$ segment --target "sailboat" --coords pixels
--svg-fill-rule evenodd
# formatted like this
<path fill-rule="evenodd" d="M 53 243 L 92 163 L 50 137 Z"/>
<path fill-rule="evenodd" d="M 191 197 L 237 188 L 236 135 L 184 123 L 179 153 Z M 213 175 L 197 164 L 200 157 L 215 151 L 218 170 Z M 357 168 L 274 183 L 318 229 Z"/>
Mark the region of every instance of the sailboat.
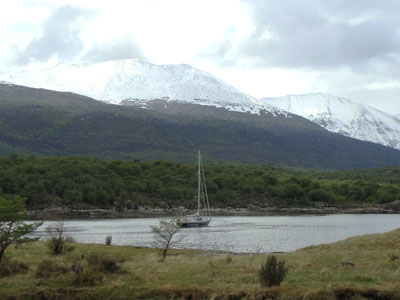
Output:
<path fill-rule="evenodd" d="M 201 155 L 199 149 L 198 154 L 198 170 L 197 174 L 198 178 L 198 186 L 197 197 L 194 198 L 197 199 L 197 210 L 195 214 L 183 217 L 180 217 L 177 221 L 177 225 L 181 227 L 195 227 L 208 226 L 211 220 L 211 217 L 209 204 L 206 186 L 204 173 L 204 169 L 202 163 Z"/>

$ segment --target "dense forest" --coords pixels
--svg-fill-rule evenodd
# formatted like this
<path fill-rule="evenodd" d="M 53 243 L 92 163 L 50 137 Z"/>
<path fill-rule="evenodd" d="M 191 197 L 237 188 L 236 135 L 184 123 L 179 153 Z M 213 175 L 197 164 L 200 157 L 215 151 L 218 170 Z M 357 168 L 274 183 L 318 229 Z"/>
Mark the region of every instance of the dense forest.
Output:
<path fill-rule="evenodd" d="M 27 198 L 27 209 L 38 209 L 59 206 L 74 208 L 97 208 L 136 209 L 141 206 L 158 207 L 172 207 L 183 206 L 187 208 L 194 208 L 193 196 L 196 192 L 197 166 L 193 164 L 164 161 L 143 162 L 139 160 L 104 160 L 88 157 L 43 157 L 11 155 L 0 159 L 0 195 L 17 195 Z M 210 201 L 213 207 L 247 207 L 251 205 L 263 207 L 269 206 L 292 207 L 310 207 L 322 202 L 323 204 L 344 207 L 356 204 L 369 204 L 386 203 L 400 199 L 400 167 L 390 167 L 362 170 L 335 172 L 313 172 L 268 166 L 213 163 L 205 165 L 205 173 Z"/>

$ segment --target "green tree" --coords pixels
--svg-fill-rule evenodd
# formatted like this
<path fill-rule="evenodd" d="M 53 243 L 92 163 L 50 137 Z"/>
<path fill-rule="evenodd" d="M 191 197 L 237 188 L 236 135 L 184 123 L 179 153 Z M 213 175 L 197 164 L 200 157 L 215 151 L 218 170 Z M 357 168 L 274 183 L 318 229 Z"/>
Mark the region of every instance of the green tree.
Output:
<path fill-rule="evenodd" d="M 12 244 L 16 242 L 21 243 L 25 243 L 31 241 L 37 240 L 37 238 L 30 238 L 24 236 L 35 231 L 43 222 L 39 222 L 27 224 L 22 221 L 28 218 L 28 215 L 25 209 L 25 199 L 18 196 L 14 196 L 13 198 L 9 199 L 0 197 L 0 263 L 6 249 Z"/>
<path fill-rule="evenodd" d="M 290 182 L 288 182 L 283 186 L 285 195 L 286 197 L 294 199 L 295 198 L 300 198 L 302 197 L 304 193 L 302 188 L 301 187 L 301 186 L 296 183 Z"/>
<path fill-rule="evenodd" d="M 329 202 L 333 202 L 334 198 L 334 196 L 329 192 L 325 190 L 321 189 L 317 189 L 315 190 L 311 190 L 308 196 L 309 200 L 313 202 L 321 201 L 331 203 Z"/>

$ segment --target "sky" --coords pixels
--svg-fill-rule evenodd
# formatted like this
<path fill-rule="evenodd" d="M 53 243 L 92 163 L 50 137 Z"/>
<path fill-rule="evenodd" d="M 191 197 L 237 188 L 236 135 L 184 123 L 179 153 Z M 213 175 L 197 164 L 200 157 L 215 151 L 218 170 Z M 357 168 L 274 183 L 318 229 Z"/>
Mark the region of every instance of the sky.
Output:
<path fill-rule="evenodd" d="M 39 69 L 59 63 L 93 63 L 116 59 L 139 59 L 156 64 L 176 64 L 185 63 L 214 75 L 243 92 L 257 98 L 320 92 L 343 97 L 372 106 L 392 114 L 400 114 L 400 1 L 396 0 L 228 0 L 137 0 L 78 0 L 27 0 L 3 1 L 0 14 L 0 75 L 27 69 Z"/>

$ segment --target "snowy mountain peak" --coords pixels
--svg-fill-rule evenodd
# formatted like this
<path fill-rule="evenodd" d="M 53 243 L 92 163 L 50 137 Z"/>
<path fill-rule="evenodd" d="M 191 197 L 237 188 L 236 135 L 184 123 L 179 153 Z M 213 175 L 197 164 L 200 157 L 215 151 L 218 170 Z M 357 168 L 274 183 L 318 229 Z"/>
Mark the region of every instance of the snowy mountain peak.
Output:
<path fill-rule="evenodd" d="M 172 101 L 188 102 L 203 105 L 208 105 L 225 108 L 229 110 L 259 114 L 263 111 L 267 111 L 275 115 L 285 113 L 278 109 L 267 104 L 259 105 L 256 99 L 235 89 L 209 73 L 194 68 L 186 64 L 171 65 L 157 65 L 135 59 L 127 59 L 125 60 L 116 60 L 92 64 L 59 64 L 47 69 L 32 71 L 25 71 L 4 76 L 3 79 L 21 85 L 38 88 L 42 88 L 59 91 L 67 91 L 91 97 L 98 100 L 116 104 L 127 103 L 136 104 L 142 107 L 146 105 L 146 101 L 157 99 Z"/>
<path fill-rule="evenodd" d="M 0 79 L 0 85 L 6 85 L 11 86 L 14 84 L 9 83 L 11 82 L 1 81 Z"/>
<path fill-rule="evenodd" d="M 285 97 L 256 99 L 235 89 L 209 73 L 194 68 L 186 64 L 172 65 L 157 65 L 135 59 L 109 61 L 93 64 L 59 64 L 47 69 L 26 71 L 5 75 L 2 79 L 12 83 L 30 87 L 72 92 L 91 97 L 98 100 L 116 104 L 132 104 L 145 108 L 149 100 L 160 99 L 167 101 L 175 101 L 220 107 L 232 111 L 255 114 L 266 112 L 276 115 L 290 116 L 288 112 L 302 116 L 316 123 L 330 131 L 335 132 L 358 139 L 369 141 L 400 149 L 400 119 L 373 108 L 344 98 L 319 93 L 302 95 L 290 95 Z"/>
<path fill-rule="evenodd" d="M 184 101 L 190 101 L 196 99 L 200 99 L 213 102 L 222 103 L 249 105 L 253 105 L 253 98 L 239 91 L 206 72 L 195 69 L 186 64 L 174 65 L 156 65 L 135 59 L 109 61 L 93 64 L 81 64 L 77 65 L 59 64 L 45 70 L 27 71 L 7 75 L 3 79 L 14 83 L 31 87 L 39 87 L 59 91 L 70 91 L 104 101 L 115 103 L 128 99 L 164 99 Z"/>
<path fill-rule="evenodd" d="M 362 140 L 378 143 L 395 148 L 400 149 L 400 120 L 393 116 L 364 104 L 356 103 L 348 99 L 333 96 L 320 93 L 315 94 L 291 95 L 278 98 L 262 98 L 261 102 L 275 106 L 279 108 L 308 119 L 331 131 Z"/>

